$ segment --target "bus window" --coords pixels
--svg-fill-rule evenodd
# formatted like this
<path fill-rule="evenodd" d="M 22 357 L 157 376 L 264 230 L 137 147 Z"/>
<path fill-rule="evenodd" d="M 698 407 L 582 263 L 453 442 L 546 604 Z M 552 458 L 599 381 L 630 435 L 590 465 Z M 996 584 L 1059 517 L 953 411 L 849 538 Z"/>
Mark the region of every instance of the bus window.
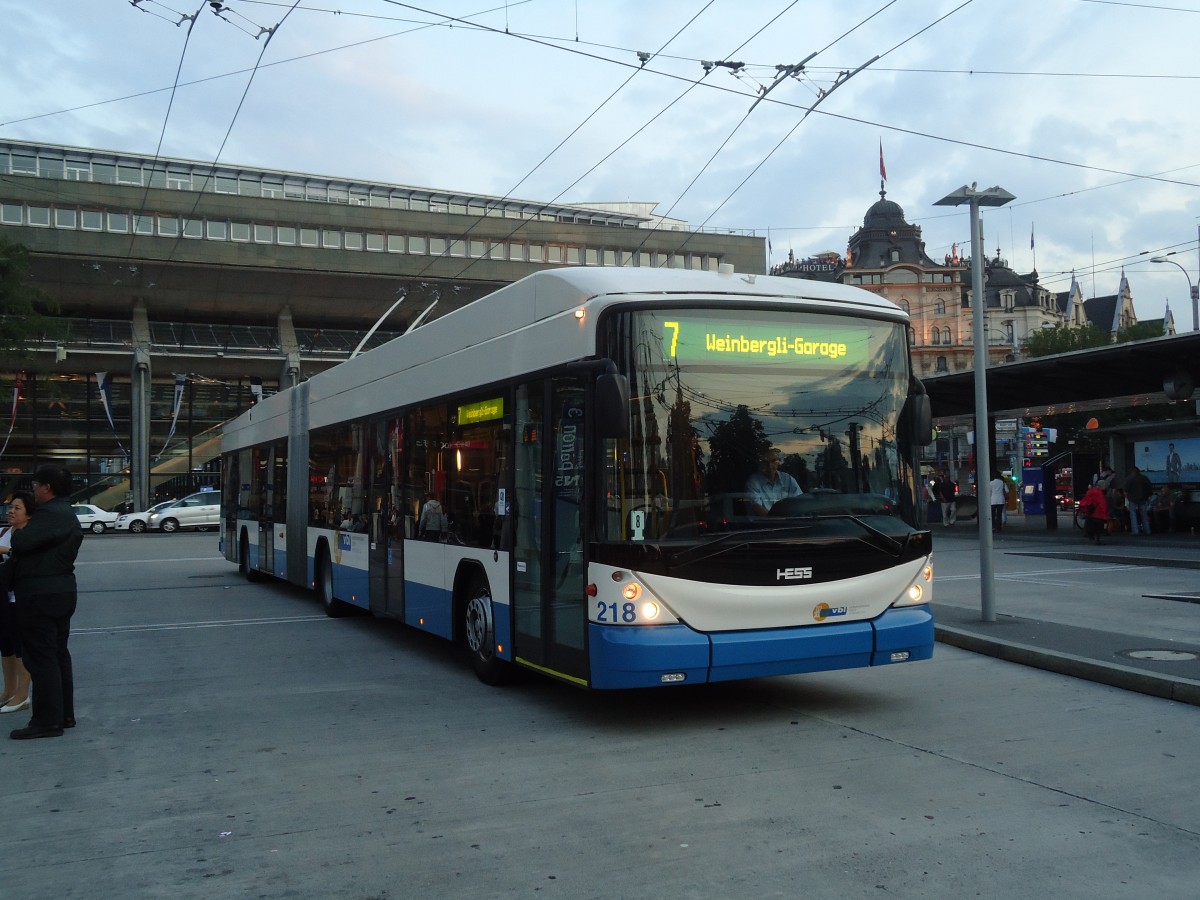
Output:
<path fill-rule="evenodd" d="M 504 422 L 504 404 L 502 396 L 491 396 L 483 400 L 459 405 L 457 409 L 457 427 L 453 428 L 447 448 L 449 452 L 445 505 L 456 541 L 468 546 L 493 547 L 498 539 L 498 507 L 505 477 L 503 473 L 508 437 Z"/>
<path fill-rule="evenodd" d="M 447 461 L 449 436 L 449 417 L 447 408 L 442 403 L 416 408 L 408 416 L 407 429 L 410 439 L 408 459 L 409 473 L 406 481 L 408 492 L 405 502 L 406 510 L 415 522 L 420 522 L 422 510 L 428 500 L 436 501 L 448 519 L 447 490 Z M 431 538 L 443 533 L 439 524 L 437 534 L 426 535 Z M 454 525 L 453 521 L 446 523 L 451 529 Z M 418 524 L 417 537 L 421 536 Z"/>
<path fill-rule="evenodd" d="M 365 483 L 363 474 L 365 446 L 364 425 L 356 424 L 323 429 L 313 432 L 310 441 L 309 467 L 310 509 L 311 523 L 318 527 L 365 531 Z"/>

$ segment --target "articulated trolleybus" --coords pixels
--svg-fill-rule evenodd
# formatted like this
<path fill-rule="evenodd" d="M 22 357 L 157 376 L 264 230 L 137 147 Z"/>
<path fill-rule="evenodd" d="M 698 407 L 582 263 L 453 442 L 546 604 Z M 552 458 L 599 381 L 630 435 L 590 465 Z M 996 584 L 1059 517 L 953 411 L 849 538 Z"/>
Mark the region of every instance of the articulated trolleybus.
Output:
<path fill-rule="evenodd" d="M 223 553 L 250 579 L 268 575 L 314 589 L 330 616 L 366 609 L 462 645 L 482 681 L 496 684 L 517 665 L 595 690 L 685 684 L 900 663 L 932 656 L 931 539 L 918 498 L 916 453 L 931 436 L 929 401 L 910 369 L 906 314 L 880 297 L 848 286 L 734 273 L 628 268 L 568 268 L 537 273 L 259 403 L 228 425 L 223 443 Z"/>

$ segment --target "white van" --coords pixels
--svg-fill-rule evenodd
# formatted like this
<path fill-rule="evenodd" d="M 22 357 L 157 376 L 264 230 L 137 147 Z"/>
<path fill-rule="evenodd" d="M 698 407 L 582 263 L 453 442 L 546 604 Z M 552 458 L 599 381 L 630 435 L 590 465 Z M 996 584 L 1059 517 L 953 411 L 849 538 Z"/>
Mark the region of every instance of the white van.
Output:
<path fill-rule="evenodd" d="M 187 496 L 151 513 L 148 519 L 149 528 L 169 533 L 184 528 L 193 528 L 200 531 L 206 530 L 210 527 L 216 528 L 220 520 L 220 493 L 216 491 L 204 491 Z"/>

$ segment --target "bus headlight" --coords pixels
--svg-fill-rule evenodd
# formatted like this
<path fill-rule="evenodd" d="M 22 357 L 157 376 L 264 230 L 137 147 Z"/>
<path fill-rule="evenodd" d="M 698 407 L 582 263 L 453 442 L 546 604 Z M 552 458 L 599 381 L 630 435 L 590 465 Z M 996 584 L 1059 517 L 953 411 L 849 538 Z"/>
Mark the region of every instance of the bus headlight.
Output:
<path fill-rule="evenodd" d="M 929 603 L 931 598 L 930 590 L 932 586 L 927 577 L 914 582 L 892 603 L 892 607 L 897 608 L 916 606 Z"/>
<path fill-rule="evenodd" d="M 654 620 L 658 618 L 660 610 L 658 604 L 652 601 L 647 601 L 641 605 L 641 618 L 648 620 Z"/>
<path fill-rule="evenodd" d="M 631 601 L 635 601 L 642 595 L 642 589 L 640 584 L 636 582 L 630 582 L 624 586 L 622 592 L 625 599 Z"/>

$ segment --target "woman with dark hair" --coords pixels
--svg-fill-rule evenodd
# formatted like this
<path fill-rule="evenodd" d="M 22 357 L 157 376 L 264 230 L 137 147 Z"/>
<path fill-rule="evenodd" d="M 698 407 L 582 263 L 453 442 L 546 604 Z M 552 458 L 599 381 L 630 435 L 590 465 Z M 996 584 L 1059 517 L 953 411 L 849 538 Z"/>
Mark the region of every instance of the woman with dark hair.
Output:
<path fill-rule="evenodd" d="M 25 527 L 36 505 L 32 493 L 28 491 L 15 491 L 12 497 L 8 516 L 9 524 L 0 531 L 0 555 L 5 556 L 5 563 L 0 569 L 0 660 L 3 670 L 3 690 L 0 694 L 0 713 L 18 712 L 29 708 L 31 701 L 31 681 L 22 659 L 20 635 L 16 614 L 15 598 L 11 587 L 14 567 L 10 555 L 10 540 L 12 531 Z"/>
<path fill-rule="evenodd" d="M 82 529 L 69 501 L 73 479 L 67 470 L 56 464 L 43 464 L 33 474 L 33 492 L 38 506 L 28 525 L 12 533 L 12 554 L 16 564 L 14 586 L 18 621 L 20 625 L 23 659 L 32 679 L 33 699 L 30 725 L 10 731 L 11 739 L 20 740 L 62 736 L 64 729 L 75 727 L 72 662 L 68 647 L 71 618 L 77 606 L 77 588 L 74 565 L 82 539 Z"/>

